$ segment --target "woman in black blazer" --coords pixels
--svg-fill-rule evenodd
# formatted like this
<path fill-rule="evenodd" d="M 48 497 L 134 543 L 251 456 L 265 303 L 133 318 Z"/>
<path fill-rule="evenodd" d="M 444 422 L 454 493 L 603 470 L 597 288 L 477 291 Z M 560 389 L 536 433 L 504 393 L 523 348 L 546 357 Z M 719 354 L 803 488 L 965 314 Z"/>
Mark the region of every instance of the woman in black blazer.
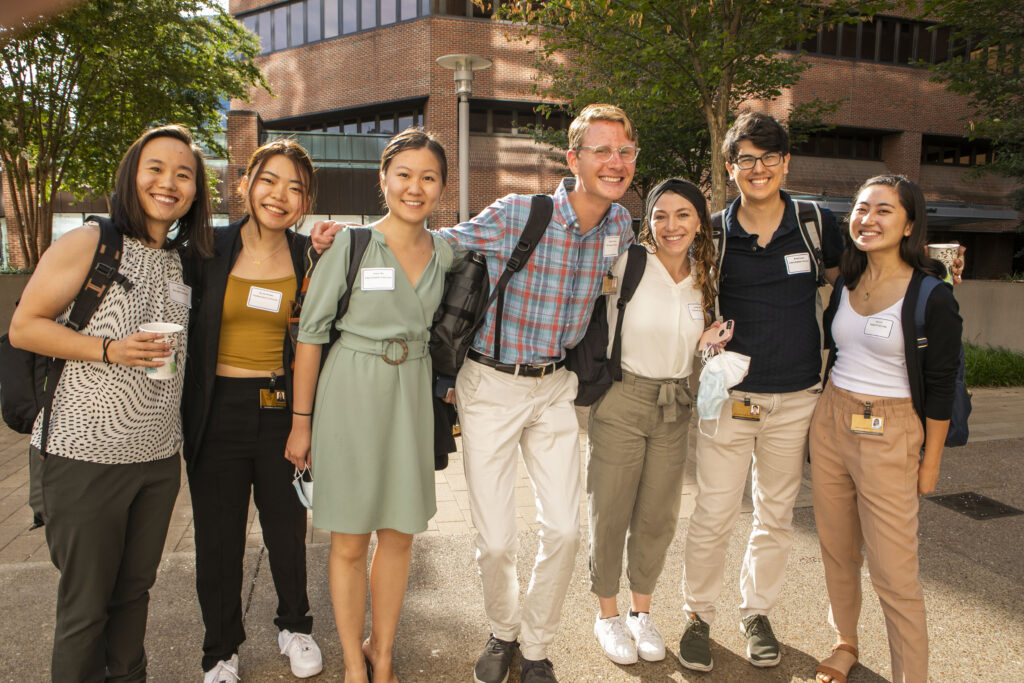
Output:
<path fill-rule="evenodd" d="M 926 211 L 922 190 L 902 176 L 885 175 L 869 179 L 858 192 L 845 236 L 846 247 L 840 264 L 841 274 L 825 317 L 825 330 L 831 349 L 827 372 L 828 380 L 812 420 L 810 439 L 814 508 L 830 605 L 829 621 L 837 631 L 837 644 L 815 671 L 817 683 L 844 683 L 858 656 L 857 627 L 861 602 L 862 546 L 866 551 L 871 579 L 882 606 L 889 640 L 893 682 L 926 682 L 928 649 L 923 593 L 918 576 L 918 495 L 934 491 L 951 414 L 963 325 L 950 286 L 934 286 L 925 304 L 926 349 L 919 353 L 915 314 L 922 283 L 929 276 L 944 277 L 945 267 L 925 255 Z"/>
<path fill-rule="evenodd" d="M 241 583 L 250 490 L 259 511 L 260 523 L 278 599 L 278 645 L 296 677 L 304 678 L 321 672 L 322 656 L 311 634 L 312 623 L 306 591 L 306 512 L 292 485 L 293 466 L 282 456 L 291 425 L 290 390 L 292 351 L 288 336 L 288 320 L 310 263 L 309 238 L 293 231 L 312 205 L 315 189 L 314 168 L 305 150 L 291 140 L 276 140 L 257 149 L 238 188 L 246 203 L 246 217 L 214 232 L 215 255 L 211 259 L 190 261 L 186 271 L 193 289 L 192 321 L 183 402 L 184 457 L 187 465 L 195 531 L 197 591 L 206 629 L 203 648 L 204 683 L 233 683 L 239 679 L 237 651 L 245 636 L 242 621 Z"/>

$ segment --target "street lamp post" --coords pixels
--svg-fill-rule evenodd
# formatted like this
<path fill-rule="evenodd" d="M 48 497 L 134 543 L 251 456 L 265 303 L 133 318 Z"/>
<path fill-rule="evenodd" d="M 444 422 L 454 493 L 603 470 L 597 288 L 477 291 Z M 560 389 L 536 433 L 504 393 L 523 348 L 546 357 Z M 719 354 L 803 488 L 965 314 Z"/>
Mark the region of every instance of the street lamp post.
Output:
<path fill-rule="evenodd" d="M 456 94 L 459 98 L 458 119 L 458 139 L 459 205 L 459 222 L 466 222 L 469 218 L 469 97 L 472 93 L 472 83 L 475 71 L 487 69 L 492 66 L 492 61 L 484 57 L 468 54 L 449 54 L 436 59 L 437 64 L 447 69 L 453 70 L 456 84 Z"/>

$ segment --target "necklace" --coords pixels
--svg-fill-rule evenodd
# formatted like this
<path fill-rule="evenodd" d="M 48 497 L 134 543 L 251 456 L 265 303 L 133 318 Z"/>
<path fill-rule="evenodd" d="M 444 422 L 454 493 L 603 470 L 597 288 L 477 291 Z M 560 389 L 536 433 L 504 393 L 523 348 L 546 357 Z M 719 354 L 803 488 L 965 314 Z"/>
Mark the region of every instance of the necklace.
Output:
<path fill-rule="evenodd" d="M 287 239 L 275 249 L 268 254 L 264 256 L 257 258 L 256 255 L 249 247 L 243 238 L 243 248 L 249 253 L 251 262 L 255 265 L 259 266 L 264 261 L 272 257 L 282 249 L 287 243 Z"/>

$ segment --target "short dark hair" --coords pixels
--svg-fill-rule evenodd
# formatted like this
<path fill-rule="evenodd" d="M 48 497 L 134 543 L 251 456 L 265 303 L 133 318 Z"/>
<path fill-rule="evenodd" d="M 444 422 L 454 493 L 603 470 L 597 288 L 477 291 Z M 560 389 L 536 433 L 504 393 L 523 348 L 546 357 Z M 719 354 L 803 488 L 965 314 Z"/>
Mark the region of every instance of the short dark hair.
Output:
<path fill-rule="evenodd" d="M 307 204 L 306 209 L 298 223 L 300 227 L 306 216 L 311 211 L 316 198 L 317 186 L 317 180 L 314 166 L 306 150 L 298 143 L 291 139 L 281 138 L 266 143 L 254 151 L 248 162 L 245 175 L 248 180 L 248 193 L 243 195 L 247 211 L 252 218 L 259 234 L 261 228 L 255 218 L 251 203 L 251 197 L 256 179 L 269 159 L 276 155 L 282 155 L 290 160 L 303 181 Z"/>
<path fill-rule="evenodd" d="M 426 148 L 433 153 L 439 162 L 442 182 L 442 186 L 447 185 L 447 177 L 448 167 L 446 155 L 444 148 L 434 135 L 419 127 L 412 127 L 404 130 L 393 137 L 388 143 L 381 155 L 380 172 L 385 173 L 397 155 L 405 151 Z"/>
<path fill-rule="evenodd" d="M 790 148 L 789 133 L 783 125 L 772 116 L 758 112 L 747 112 L 740 115 L 727 132 L 722 145 L 722 152 L 727 162 L 733 163 L 738 155 L 739 143 L 748 139 L 753 145 L 767 152 L 777 152 L 788 155 Z"/>
<path fill-rule="evenodd" d="M 863 183 L 854 196 L 854 204 L 851 208 L 851 215 L 856 206 L 857 199 L 864 190 L 875 185 L 884 185 L 894 189 L 911 225 L 911 234 L 902 238 L 899 248 L 900 259 L 916 270 L 924 271 L 941 279 L 947 274 L 942 263 L 928 256 L 925 247 L 927 240 L 927 213 L 926 202 L 922 191 L 918 185 L 902 175 L 885 174 L 870 178 Z M 867 265 L 867 255 L 856 246 L 848 228 L 844 233 L 844 249 L 840 262 L 840 270 L 848 289 L 854 290 Z"/>
<path fill-rule="evenodd" d="M 141 153 L 145 145 L 156 138 L 167 137 L 181 141 L 189 147 L 195 157 L 196 173 L 195 177 L 196 193 L 189 210 L 177 222 L 177 235 L 162 246 L 166 249 L 183 248 L 185 255 L 196 255 L 206 258 L 213 255 L 212 212 L 210 194 L 202 152 L 194 142 L 188 129 L 180 125 L 172 124 L 149 129 L 133 142 L 122 159 L 117 170 L 111 210 L 113 222 L 121 234 L 147 243 L 150 239 L 146 224 L 146 217 L 139 198 L 136 184 Z"/>

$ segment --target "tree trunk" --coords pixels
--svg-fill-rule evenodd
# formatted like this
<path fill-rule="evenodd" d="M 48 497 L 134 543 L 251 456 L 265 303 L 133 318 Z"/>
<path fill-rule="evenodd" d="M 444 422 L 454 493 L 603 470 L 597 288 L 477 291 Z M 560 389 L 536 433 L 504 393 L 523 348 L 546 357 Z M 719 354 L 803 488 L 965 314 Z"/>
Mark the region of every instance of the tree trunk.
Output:
<path fill-rule="evenodd" d="M 722 146 L 727 130 L 729 93 L 723 94 L 719 93 L 719 99 L 714 105 L 712 116 L 708 122 L 711 141 L 711 212 L 714 213 L 725 209 L 728 177 L 725 165 L 726 159 L 722 151 Z"/>

